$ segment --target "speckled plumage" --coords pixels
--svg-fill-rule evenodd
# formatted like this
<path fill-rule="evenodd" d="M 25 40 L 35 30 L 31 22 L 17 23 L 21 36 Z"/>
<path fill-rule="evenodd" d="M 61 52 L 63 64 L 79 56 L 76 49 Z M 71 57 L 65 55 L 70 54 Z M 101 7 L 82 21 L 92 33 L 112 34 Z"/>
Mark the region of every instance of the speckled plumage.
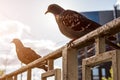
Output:
<path fill-rule="evenodd" d="M 60 5 L 54 4 L 50 4 L 52 5 L 49 5 L 47 10 L 46 13 L 50 12 L 51 13 L 55 16 L 56 21 L 61 32 L 63 34 L 67 37 L 74 40 L 82 36 L 83 36 L 88 33 L 92 31 L 101 26 L 101 25 L 87 18 L 81 14 L 75 11 L 71 10 L 66 10 L 59 6 Z"/>

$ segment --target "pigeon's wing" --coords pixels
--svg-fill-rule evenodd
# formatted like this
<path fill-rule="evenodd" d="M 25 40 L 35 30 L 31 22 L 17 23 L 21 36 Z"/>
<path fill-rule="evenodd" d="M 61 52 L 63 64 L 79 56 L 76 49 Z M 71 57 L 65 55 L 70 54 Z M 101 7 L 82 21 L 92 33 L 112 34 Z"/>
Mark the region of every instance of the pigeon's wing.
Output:
<path fill-rule="evenodd" d="M 101 27 L 101 25 L 95 22 L 90 20 L 84 16 L 79 13 L 75 12 L 76 11 L 67 10 L 65 11 L 61 14 L 61 20 L 63 25 L 67 27 L 72 29 L 73 30 L 78 31 L 82 31 L 88 28 L 93 29 L 93 30 L 99 27 L 100 25 Z"/>
<path fill-rule="evenodd" d="M 26 64 L 31 62 L 41 57 L 40 55 L 39 55 L 34 51 L 30 48 L 26 48 L 25 46 L 24 51 L 24 55 L 27 55 L 25 57 L 28 61 Z"/>

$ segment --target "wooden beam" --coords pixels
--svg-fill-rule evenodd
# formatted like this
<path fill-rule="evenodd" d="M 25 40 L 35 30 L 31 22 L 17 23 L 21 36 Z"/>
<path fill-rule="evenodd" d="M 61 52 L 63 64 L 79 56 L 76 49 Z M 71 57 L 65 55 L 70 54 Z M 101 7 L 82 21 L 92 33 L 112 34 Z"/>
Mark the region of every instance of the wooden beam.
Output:
<path fill-rule="evenodd" d="M 47 62 L 48 66 L 48 71 L 55 69 L 54 68 L 54 60 L 52 59 L 47 60 L 48 64 Z"/>
<path fill-rule="evenodd" d="M 56 70 L 47 71 L 49 72 L 42 73 L 41 78 L 43 80 L 47 80 L 48 77 L 55 76 L 55 80 L 61 80 L 61 69 L 54 69 Z"/>
<path fill-rule="evenodd" d="M 117 50 L 113 50 L 113 51 L 104 52 L 104 53 L 93 56 L 85 59 L 83 59 L 84 64 L 89 65 L 87 66 L 93 67 L 101 63 L 102 63 L 106 62 L 111 61 L 112 57 L 115 55 L 116 51 Z"/>
<path fill-rule="evenodd" d="M 105 42 L 105 38 L 103 37 L 97 37 L 95 41 L 95 45 L 96 49 L 95 47 L 95 53 L 98 54 L 105 52 L 106 47 Z"/>
<path fill-rule="evenodd" d="M 90 67 L 83 63 L 85 63 L 83 60 L 82 65 L 82 80 L 91 80 L 91 67 Z"/>
<path fill-rule="evenodd" d="M 50 70 L 52 71 L 48 71 L 44 73 L 42 73 L 42 76 L 43 78 L 53 76 L 55 75 L 55 70 Z"/>
<path fill-rule="evenodd" d="M 117 50 L 115 55 L 114 53 L 114 56 L 112 58 L 112 62 L 113 74 L 113 80 L 120 80 L 120 50 Z"/>
<path fill-rule="evenodd" d="M 116 19 L 115 19 L 112 21 L 100 27 L 93 31 L 78 39 L 73 42 L 74 45 L 71 45 L 71 47 L 75 48 L 79 48 L 78 49 L 90 44 L 94 43 L 94 38 L 95 38 L 99 36 L 110 36 L 115 34 L 119 32 L 120 32 L 120 17 Z"/>
<path fill-rule="evenodd" d="M 55 74 L 55 80 L 61 80 L 61 69 L 56 69 Z"/>
<path fill-rule="evenodd" d="M 17 75 L 15 75 L 14 78 L 14 80 L 17 80 Z"/>
<path fill-rule="evenodd" d="M 77 49 L 79 49 L 86 46 L 87 45 L 94 43 L 94 38 L 98 37 L 99 36 L 110 36 L 115 34 L 119 32 L 120 32 L 120 17 L 108 23 L 93 31 L 78 39 L 73 42 L 74 45 L 70 45 L 72 46 L 67 49 L 69 49 L 73 47 Z M 6 75 L 4 77 L 0 78 L 1 79 L 5 77 L 10 77 L 21 73 L 25 71 L 30 68 L 34 68 L 36 64 L 42 63 L 42 62 L 51 58 L 55 59 L 61 57 L 62 55 L 62 50 L 63 50 L 65 46 L 64 46 L 59 49 L 47 55 L 42 58 L 38 59 L 31 63 L 26 66 L 25 66 L 21 68 L 16 71 Z"/>
<path fill-rule="evenodd" d="M 90 77 L 91 79 L 90 71 L 91 73 L 90 69 L 95 66 L 105 62 L 112 61 L 113 71 L 113 80 L 120 80 L 120 75 L 119 77 L 120 73 L 120 67 L 119 69 L 120 65 L 120 50 L 112 50 L 114 51 L 110 51 L 100 54 L 98 54 L 89 58 L 83 59 L 82 66 L 83 70 L 82 71 L 83 75 L 82 73 L 82 79 L 85 80 L 91 80 Z"/>
<path fill-rule="evenodd" d="M 21 73 L 24 72 L 29 69 L 32 68 L 36 67 L 37 64 L 43 63 L 43 62 L 52 58 L 53 59 L 54 59 L 58 58 L 62 56 L 62 50 L 63 50 L 65 46 L 62 47 L 55 51 L 47 55 L 42 58 L 40 58 L 32 62 L 27 65 L 22 67 L 15 71 L 5 75 L 6 76 L 1 77 L 0 79 L 4 79 L 6 77 L 10 77 Z M 44 64 L 40 64 L 42 65 Z"/>
<path fill-rule="evenodd" d="M 13 80 L 13 77 L 9 77 L 7 78 L 5 79 L 7 80 Z"/>
<path fill-rule="evenodd" d="M 31 74 L 32 70 L 30 69 L 28 69 L 27 74 L 27 80 L 31 80 L 31 76 L 32 78 Z"/>
<path fill-rule="evenodd" d="M 62 61 L 63 65 L 63 69 L 62 67 L 63 71 L 63 76 L 62 74 L 63 78 L 62 80 L 78 80 L 78 62 L 77 55 L 78 51 L 75 49 L 67 49 L 67 46 L 63 51 L 62 55 L 63 59 L 62 57 L 63 61 L 62 59 L 63 63 Z"/>

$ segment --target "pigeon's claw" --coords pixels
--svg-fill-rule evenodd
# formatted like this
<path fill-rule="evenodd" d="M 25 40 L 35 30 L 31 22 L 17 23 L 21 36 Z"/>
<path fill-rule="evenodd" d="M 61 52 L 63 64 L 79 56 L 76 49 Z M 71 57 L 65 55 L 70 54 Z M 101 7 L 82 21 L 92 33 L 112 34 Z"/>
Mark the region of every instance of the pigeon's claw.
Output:
<path fill-rule="evenodd" d="M 77 39 L 75 39 L 71 40 L 68 44 L 67 42 L 67 47 L 71 47 L 75 45 L 74 44 L 73 42 Z"/>

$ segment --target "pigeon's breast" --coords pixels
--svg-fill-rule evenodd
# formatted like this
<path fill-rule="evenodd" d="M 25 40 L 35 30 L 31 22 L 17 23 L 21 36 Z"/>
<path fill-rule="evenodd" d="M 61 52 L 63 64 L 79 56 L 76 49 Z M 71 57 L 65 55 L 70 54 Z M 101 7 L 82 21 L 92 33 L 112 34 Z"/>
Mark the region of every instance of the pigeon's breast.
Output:
<path fill-rule="evenodd" d="M 70 25 L 65 25 L 63 24 L 67 24 L 67 22 L 63 21 L 60 16 L 56 16 L 56 21 L 61 32 L 63 34 L 67 37 L 72 39 L 79 38 L 81 36 L 82 32 L 80 35 L 80 32 L 78 31 L 74 31 L 71 27 L 67 27 Z M 68 24 L 69 24 L 70 23 L 68 23 Z"/>

